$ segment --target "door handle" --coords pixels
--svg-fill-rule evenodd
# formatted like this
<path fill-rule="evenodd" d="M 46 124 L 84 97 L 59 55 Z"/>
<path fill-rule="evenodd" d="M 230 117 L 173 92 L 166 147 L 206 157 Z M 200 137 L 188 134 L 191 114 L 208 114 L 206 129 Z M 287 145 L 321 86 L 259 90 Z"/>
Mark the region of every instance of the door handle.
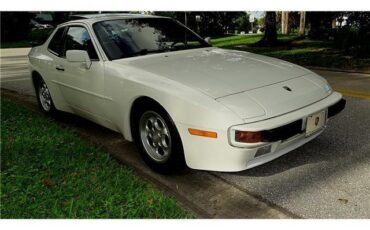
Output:
<path fill-rule="evenodd" d="M 64 67 L 62 65 L 58 65 L 54 68 L 56 68 L 56 70 L 60 71 L 64 71 Z"/>

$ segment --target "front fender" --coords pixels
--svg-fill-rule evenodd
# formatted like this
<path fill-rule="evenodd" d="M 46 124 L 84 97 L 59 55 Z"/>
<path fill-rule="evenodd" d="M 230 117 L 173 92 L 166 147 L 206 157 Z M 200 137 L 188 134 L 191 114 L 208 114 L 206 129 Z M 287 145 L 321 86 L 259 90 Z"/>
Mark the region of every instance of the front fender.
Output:
<path fill-rule="evenodd" d="M 123 69 L 121 65 L 111 63 L 105 67 L 105 85 L 107 94 L 112 100 L 112 108 L 117 112 L 112 115 L 112 121 L 117 124 L 118 128 L 127 140 L 132 140 L 130 122 L 130 114 L 131 108 L 135 100 L 143 96 L 148 97 L 158 102 L 168 113 L 176 124 L 185 124 L 190 128 L 194 128 L 212 130 L 226 130 L 232 125 L 242 123 L 242 119 L 233 112 L 212 98 L 196 90 L 183 85 L 179 83 L 160 76 L 127 66 Z"/>

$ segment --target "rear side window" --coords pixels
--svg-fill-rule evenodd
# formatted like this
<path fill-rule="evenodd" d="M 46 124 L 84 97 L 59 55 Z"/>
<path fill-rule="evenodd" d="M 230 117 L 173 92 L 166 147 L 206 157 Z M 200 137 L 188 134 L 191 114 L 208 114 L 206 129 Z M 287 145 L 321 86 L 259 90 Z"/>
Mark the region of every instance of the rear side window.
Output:
<path fill-rule="evenodd" d="M 53 53 L 58 56 L 62 56 L 64 42 L 63 41 L 63 36 L 65 28 L 65 27 L 58 29 L 56 33 L 54 35 L 52 39 L 49 44 L 48 49 Z"/>
<path fill-rule="evenodd" d="M 86 50 L 89 55 L 90 59 L 95 60 L 99 60 L 98 56 L 92 43 L 91 38 L 86 28 L 78 26 L 70 26 L 66 35 L 66 40 L 65 49 L 66 51 L 71 50 Z"/>

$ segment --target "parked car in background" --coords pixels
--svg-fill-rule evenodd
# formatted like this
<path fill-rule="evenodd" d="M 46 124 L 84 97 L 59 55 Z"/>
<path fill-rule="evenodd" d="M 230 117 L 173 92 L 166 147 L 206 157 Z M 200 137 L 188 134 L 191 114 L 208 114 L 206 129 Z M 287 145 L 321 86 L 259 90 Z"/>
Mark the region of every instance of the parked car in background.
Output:
<path fill-rule="evenodd" d="M 144 15 L 121 14 L 86 15 L 58 26 L 49 38 L 43 45 L 32 48 L 29 54 L 29 63 L 32 79 L 40 107 L 46 114 L 55 114 L 58 110 L 77 114 L 115 131 L 122 133 L 125 139 L 135 142 L 142 157 L 149 166 L 160 172 L 171 172 L 182 169 L 186 165 L 194 169 L 222 171 L 239 171 L 261 165 L 293 150 L 317 137 L 324 131 L 332 117 L 344 108 L 345 102 L 341 94 L 333 91 L 325 79 L 302 67 L 281 60 L 245 52 L 216 48 L 180 23 L 170 18 Z"/>
<path fill-rule="evenodd" d="M 43 13 L 39 13 L 41 14 L 36 14 L 34 18 L 30 20 L 30 23 L 29 23 L 32 29 L 45 29 L 54 28 L 53 23 L 53 18 L 51 14 Z"/>

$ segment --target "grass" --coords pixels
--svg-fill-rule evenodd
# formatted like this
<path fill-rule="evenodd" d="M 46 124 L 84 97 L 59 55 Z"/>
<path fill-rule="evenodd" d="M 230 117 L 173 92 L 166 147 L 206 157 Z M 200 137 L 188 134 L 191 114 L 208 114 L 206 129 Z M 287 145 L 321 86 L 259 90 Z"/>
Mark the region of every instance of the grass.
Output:
<path fill-rule="evenodd" d="M 335 48 L 332 42 L 328 41 L 318 41 L 306 39 L 302 39 L 295 35 L 279 35 L 278 38 L 281 44 L 281 45 L 274 47 L 259 47 L 254 44 L 262 38 L 262 35 L 225 35 L 227 36 L 211 39 L 214 46 L 230 49 L 234 49 L 252 52 L 281 59 L 301 65 L 345 69 L 364 69 L 368 70 L 370 67 L 370 57 L 364 57 L 360 58 L 354 56 L 348 55 L 343 51 Z"/>
<path fill-rule="evenodd" d="M 156 190 L 149 184 L 142 179 L 134 175 L 130 169 L 121 165 L 106 153 L 82 140 L 70 129 L 61 127 L 51 119 L 35 113 L 26 108 L 6 99 L 2 98 L 1 103 L 1 218 L 191 218 L 192 215 L 181 209 L 173 198 L 168 197 Z"/>
<path fill-rule="evenodd" d="M 1 49 L 10 48 L 22 48 L 31 47 L 31 46 L 30 42 L 26 40 L 21 40 L 23 41 L 1 41 L 0 43 L 0 47 Z"/>
<path fill-rule="evenodd" d="M 1 49 L 6 48 L 22 48 L 31 47 L 31 44 L 32 40 L 33 42 L 37 41 L 40 42 L 44 42 L 52 32 L 55 29 L 51 28 L 48 28 L 50 29 L 37 29 L 30 31 L 29 35 L 28 36 L 28 40 L 12 41 L 1 41 L 0 43 L 0 47 Z"/>

